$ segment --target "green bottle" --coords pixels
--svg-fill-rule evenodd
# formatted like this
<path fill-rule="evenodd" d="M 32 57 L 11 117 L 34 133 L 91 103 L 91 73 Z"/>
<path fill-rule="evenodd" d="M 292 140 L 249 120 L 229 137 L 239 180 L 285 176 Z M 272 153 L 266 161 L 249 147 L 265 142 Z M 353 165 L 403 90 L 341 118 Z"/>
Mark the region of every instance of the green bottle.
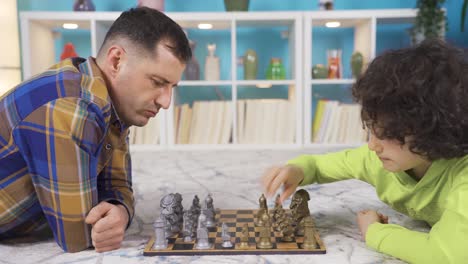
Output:
<path fill-rule="evenodd" d="M 257 79 L 257 68 L 258 62 L 257 55 L 255 51 L 251 49 L 248 49 L 245 54 L 244 57 L 244 79 L 247 80 L 253 80 Z"/>
<path fill-rule="evenodd" d="M 351 66 L 352 74 L 354 78 L 358 78 L 360 76 L 362 72 L 363 62 L 363 54 L 357 51 L 353 53 L 351 59 Z"/>
<path fill-rule="evenodd" d="M 272 58 L 266 72 L 266 79 L 271 80 L 284 80 L 286 77 L 286 72 L 284 67 L 281 62 L 281 59 L 277 58 Z"/>

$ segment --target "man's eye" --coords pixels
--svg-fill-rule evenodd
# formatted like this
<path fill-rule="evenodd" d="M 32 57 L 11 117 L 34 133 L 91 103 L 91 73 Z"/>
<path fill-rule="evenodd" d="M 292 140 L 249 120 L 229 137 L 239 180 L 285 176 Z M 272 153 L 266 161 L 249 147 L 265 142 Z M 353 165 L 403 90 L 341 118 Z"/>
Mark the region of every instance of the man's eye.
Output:
<path fill-rule="evenodd" d="M 160 82 L 155 80 L 152 80 L 153 84 L 155 87 L 160 87 L 164 85 Z"/>

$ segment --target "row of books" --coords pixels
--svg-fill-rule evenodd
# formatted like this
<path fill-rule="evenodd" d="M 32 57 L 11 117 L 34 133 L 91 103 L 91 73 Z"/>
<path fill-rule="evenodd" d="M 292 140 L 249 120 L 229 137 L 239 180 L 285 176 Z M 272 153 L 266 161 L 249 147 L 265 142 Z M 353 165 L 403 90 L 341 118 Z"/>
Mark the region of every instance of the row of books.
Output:
<path fill-rule="evenodd" d="M 270 144 L 293 143 L 295 136 L 295 119 L 294 106 L 290 101 L 282 99 L 254 99 L 250 100 L 237 100 L 237 142 L 243 144 Z M 175 107 L 174 116 L 174 123 L 175 139 L 176 144 L 227 144 L 232 142 L 233 112 L 232 105 L 232 101 L 195 101 L 192 108 L 187 104 Z"/>
<path fill-rule="evenodd" d="M 237 100 L 237 142 L 241 144 L 292 144 L 295 140 L 296 122 L 295 105 L 292 101 L 284 99 L 251 99 L 251 100 Z M 232 143 L 233 116 L 232 101 L 195 101 L 192 107 L 187 103 L 174 108 L 174 135 L 176 144 L 227 144 Z M 312 127 L 312 142 L 317 143 L 361 143 L 367 141 L 368 134 L 362 127 L 360 116 L 360 106 L 356 104 L 345 104 L 338 101 L 322 99 L 318 101 L 315 111 Z M 160 138 L 160 119 L 158 116 L 150 120 L 146 127 L 130 127 L 130 144 L 159 144 Z"/>
<path fill-rule="evenodd" d="M 322 99 L 318 101 L 315 111 L 312 128 L 312 141 L 316 143 L 362 143 L 367 141 L 368 134 L 366 130 L 363 129 L 360 115 L 361 113 L 361 107 L 357 104 L 350 104 L 340 103 L 339 101 Z"/>
<path fill-rule="evenodd" d="M 192 108 L 187 104 L 175 107 L 174 112 L 174 122 L 175 140 L 176 144 L 225 144 L 229 143 L 231 139 L 232 123 L 232 114 L 231 101 L 195 101 Z"/>

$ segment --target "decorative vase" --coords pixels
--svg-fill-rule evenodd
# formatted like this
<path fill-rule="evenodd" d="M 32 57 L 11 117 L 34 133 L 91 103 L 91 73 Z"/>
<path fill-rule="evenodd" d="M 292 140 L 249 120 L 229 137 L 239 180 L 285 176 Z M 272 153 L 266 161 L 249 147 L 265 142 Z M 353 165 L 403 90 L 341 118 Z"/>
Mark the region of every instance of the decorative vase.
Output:
<path fill-rule="evenodd" d="M 321 64 L 317 64 L 313 66 L 312 71 L 312 78 L 315 79 L 326 79 L 328 76 L 328 69 L 324 66 L 326 65 Z"/>
<path fill-rule="evenodd" d="M 73 7 L 73 10 L 76 11 L 95 11 L 95 6 L 92 0 L 75 0 Z"/>
<path fill-rule="evenodd" d="M 328 78 L 331 79 L 338 79 L 342 78 L 342 72 L 341 57 L 342 51 L 337 49 L 333 49 L 331 50 L 327 50 L 328 68 Z"/>
<path fill-rule="evenodd" d="M 70 42 L 69 42 L 64 45 L 64 48 L 62 54 L 61 52 L 60 60 L 62 60 L 73 57 L 78 57 L 78 54 L 76 53 L 74 45 Z"/>
<path fill-rule="evenodd" d="M 284 80 L 286 76 L 286 72 L 284 67 L 282 64 L 281 59 L 277 58 L 272 58 L 266 72 L 266 79 L 271 80 Z"/>
<path fill-rule="evenodd" d="M 224 0 L 225 6 L 226 11 L 248 11 L 249 4 L 249 0 Z"/>
<path fill-rule="evenodd" d="M 215 56 L 216 44 L 209 44 L 207 45 L 208 55 L 205 61 L 205 80 L 215 81 L 220 79 L 220 70 L 219 57 Z"/>
<path fill-rule="evenodd" d="M 352 74 L 354 78 L 358 78 L 360 76 L 362 72 L 363 62 L 363 54 L 357 51 L 353 53 L 351 59 L 351 66 Z"/>
<path fill-rule="evenodd" d="M 189 40 L 190 47 L 192 51 L 192 55 L 191 59 L 187 62 L 184 74 L 186 80 L 200 80 L 200 68 L 199 63 L 195 55 L 195 50 L 196 44 L 193 40 Z"/>
<path fill-rule="evenodd" d="M 154 9 L 155 9 L 159 11 L 164 12 L 165 4 L 164 6 L 165 2 L 164 0 L 138 0 L 137 2 L 137 7 L 144 6 Z"/>
<path fill-rule="evenodd" d="M 244 57 L 244 79 L 247 80 L 254 80 L 257 78 L 257 74 L 258 60 L 257 55 L 255 51 L 251 49 L 248 49 L 245 54 Z"/>
<path fill-rule="evenodd" d="M 333 0 L 319 0 L 319 9 L 322 10 L 333 10 Z"/>

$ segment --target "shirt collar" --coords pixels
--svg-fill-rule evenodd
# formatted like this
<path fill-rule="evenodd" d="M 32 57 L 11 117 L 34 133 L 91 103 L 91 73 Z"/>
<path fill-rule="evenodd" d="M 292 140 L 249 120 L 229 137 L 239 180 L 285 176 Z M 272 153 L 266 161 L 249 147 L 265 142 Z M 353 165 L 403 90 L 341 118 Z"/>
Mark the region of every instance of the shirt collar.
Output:
<path fill-rule="evenodd" d="M 106 99 L 111 106 L 112 107 L 110 120 L 110 124 L 119 128 L 121 132 L 127 129 L 129 126 L 124 123 L 119 117 L 108 91 L 109 88 L 106 85 L 104 75 L 98 66 L 96 62 L 95 58 L 90 56 L 87 60 L 81 62 L 78 66 L 81 73 L 90 76 L 94 79 L 102 83 L 102 85 L 103 89 L 97 92 L 103 96 L 101 97 Z"/>

